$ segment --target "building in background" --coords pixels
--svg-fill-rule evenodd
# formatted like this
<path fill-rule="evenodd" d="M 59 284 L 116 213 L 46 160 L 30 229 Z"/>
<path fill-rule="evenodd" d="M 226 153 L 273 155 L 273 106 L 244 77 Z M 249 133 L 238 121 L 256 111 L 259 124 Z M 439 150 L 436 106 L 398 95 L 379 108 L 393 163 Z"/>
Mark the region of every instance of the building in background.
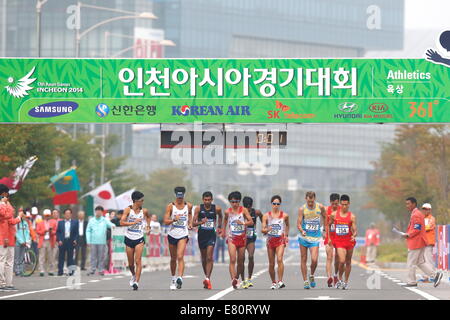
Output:
<path fill-rule="evenodd" d="M 142 28 L 163 30 L 165 39 L 171 39 L 176 45 L 155 49 L 157 56 L 177 58 L 322 58 L 363 57 L 369 51 L 402 50 L 405 1 L 377 0 L 244 0 L 129 0 L 85 0 L 87 4 L 137 12 L 152 12 L 159 18 L 152 20 L 126 20 L 113 22 L 100 27 L 80 41 L 80 57 L 132 57 L 143 52 L 132 48 L 137 41 L 136 28 Z M 320 201 L 326 202 L 329 192 L 347 192 L 353 195 L 353 211 L 369 213 L 363 206 L 367 197 L 365 188 L 370 183 L 373 170 L 371 163 L 380 155 L 380 142 L 390 142 L 394 133 L 394 125 L 299 125 L 289 124 L 288 129 L 288 147 L 281 151 L 281 165 L 279 173 L 274 176 L 238 175 L 238 165 L 207 166 L 202 164 L 185 166 L 197 191 L 209 189 L 216 194 L 225 193 L 237 186 L 254 197 L 256 206 L 269 209 L 268 200 L 274 192 L 287 193 L 292 207 L 284 208 L 292 214 L 303 199 L 304 190 L 316 190 Z M 127 167 L 143 174 L 171 165 L 170 150 L 159 150 L 159 132 L 157 127 L 131 130 L 131 125 L 117 125 L 104 129 L 97 125 L 81 125 L 73 131 L 86 130 L 100 135 L 104 132 L 115 132 L 122 140 L 114 154 L 128 156 Z M 0 53 L 6 56 L 36 57 L 36 14 L 29 10 L 30 0 L 0 0 L 0 18 L 0 34 L 5 35 L 0 42 Z M 42 57 L 75 57 L 75 31 L 67 28 L 67 7 L 76 3 L 71 0 L 47 1 L 42 11 Z M 119 14 L 82 7 L 81 30 Z M 155 31 L 156 38 L 162 36 Z"/>

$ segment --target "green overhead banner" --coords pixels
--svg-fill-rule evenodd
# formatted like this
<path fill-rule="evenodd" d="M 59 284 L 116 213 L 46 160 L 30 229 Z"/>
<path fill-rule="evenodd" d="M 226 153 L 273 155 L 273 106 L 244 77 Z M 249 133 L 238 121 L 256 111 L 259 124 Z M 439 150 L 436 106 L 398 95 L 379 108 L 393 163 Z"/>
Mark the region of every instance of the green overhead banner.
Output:
<path fill-rule="evenodd" d="M 424 59 L 40 59 L 2 58 L 0 62 L 0 123 L 187 123 L 198 121 L 209 123 L 446 123 L 450 122 L 450 70 L 446 65 L 435 64 Z"/>

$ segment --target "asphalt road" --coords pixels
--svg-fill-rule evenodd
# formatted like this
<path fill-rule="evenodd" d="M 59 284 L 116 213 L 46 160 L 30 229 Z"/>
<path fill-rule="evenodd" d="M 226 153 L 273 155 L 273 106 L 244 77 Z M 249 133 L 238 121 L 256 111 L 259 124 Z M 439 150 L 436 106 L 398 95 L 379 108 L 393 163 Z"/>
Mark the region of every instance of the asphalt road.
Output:
<path fill-rule="evenodd" d="M 303 281 L 300 274 L 298 250 L 287 250 L 285 257 L 285 275 L 284 280 L 286 288 L 278 290 L 269 290 L 271 283 L 267 269 L 266 250 L 260 249 L 256 251 L 254 287 L 247 289 L 232 290 L 227 263 L 215 264 L 212 277 L 212 290 L 202 289 L 203 273 L 200 263 L 187 264 L 182 290 L 169 291 L 171 277 L 168 269 L 159 271 L 147 271 L 142 274 L 139 291 L 132 291 L 129 285 L 129 274 L 105 276 L 89 276 L 83 271 L 79 278 L 75 277 L 39 277 L 38 273 L 28 278 L 14 277 L 14 284 L 19 291 L 12 293 L 0 292 L 0 300 L 7 299 L 21 300 L 25 299 L 54 300 L 209 300 L 335 300 L 418 300 L 450 299 L 450 285 L 445 281 L 437 288 L 433 288 L 432 284 L 420 284 L 418 289 L 411 290 L 400 286 L 406 277 L 406 270 L 398 268 L 375 271 L 354 263 L 349 284 L 349 290 L 340 290 L 333 288 L 327 288 L 325 273 L 325 253 L 321 251 L 318 270 L 316 271 L 317 287 L 309 290 L 303 289 Z"/>

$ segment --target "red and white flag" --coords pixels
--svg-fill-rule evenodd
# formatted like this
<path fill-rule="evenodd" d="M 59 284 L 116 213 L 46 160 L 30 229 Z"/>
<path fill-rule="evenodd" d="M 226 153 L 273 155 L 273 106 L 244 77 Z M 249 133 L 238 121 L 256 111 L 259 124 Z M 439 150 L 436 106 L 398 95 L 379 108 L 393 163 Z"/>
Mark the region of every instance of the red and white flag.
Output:
<path fill-rule="evenodd" d="M 86 194 L 82 196 L 84 197 L 89 195 L 94 198 L 94 207 L 98 206 L 102 206 L 105 210 L 114 209 L 116 209 L 116 203 L 115 199 L 116 199 L 113 189 L 110 182 L 107 182 Z"/>
<path fill-rule="evenodd" d="M 123 193 L 116 197 L 116 209 L 122 210 L 132 204 L 131 194 L 136 190 L 134 188 L 132 189 L 127 191 Z"/>
<path fill-rule="evenodd" d="M 25 178 L 30 170 L 34 164 L 38 159 L 36 156 L 33 156 L 28 159 L 25 162 L 22 166 L 19 166 L 11 176 L 0 179 L 0 184 L 4 184 L 5 185 L 10 189 L 8 193 L 12 194 L 16 193 L 20 188 Z"/>

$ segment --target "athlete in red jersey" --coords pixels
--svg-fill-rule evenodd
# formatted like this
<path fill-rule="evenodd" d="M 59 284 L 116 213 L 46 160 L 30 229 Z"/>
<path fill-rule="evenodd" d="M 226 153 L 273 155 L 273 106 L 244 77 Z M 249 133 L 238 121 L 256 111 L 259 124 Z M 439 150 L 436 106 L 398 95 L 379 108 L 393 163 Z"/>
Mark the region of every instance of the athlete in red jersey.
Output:
<path fill-rule="evenodd" d="M 225 211 L 225 214 L 222 232 L 222 237 L 226 237 L 226 229 L 229 228 L 229 231 L 227 241 L 230 260 L 229 269 L 232 280 L 232 285 L 234 289 L 238 288 L 239 281 L 238 279 L 240 274 L 242 281 L 245 281 L 244 272 L 244 264 L 246 244 L 246 226 L 253 226 L 253 221 L 247 209 L 240 205 L 240 203 L 242 196 L 240 192 L 236 191 L 229 194 L 228 199 L 230 201 L 231 207 Z M 235 267 L 236 263 L 237 258 L 237 273 Z"/>
<path fill-rule="evenodd" d="M 287 244 L 286 239 L 289 232 L 289 215 L 280 210 L 281 202 L 281 196 L 276 195 L 271 198 L 272 210 L 263 216 L 261 233 L 268 235 L 267 248 L 269 263 L 269 272 L 272 282 L 271 290 L 285 288 L 285 284 L 282 282 L 284 271 L 284 265 L 283 261 L 284 251 Z M 278 282 L 276 282 L 275 271 L 275 256 L 277 257 L 278 271 Z"/>
<path fill-rule="evenodd" d="M 336 251 L 333 244 L 333 240 L 335 236 L 335 229 L 334 224 L 329 224 L 329 218 L 332 212 L 340 210 L 339 201 L 339 194 L 333 192 L 330 196 L 330 206 L 327 207 L 327 213 L 325 227 L 326 229 L 324 243 L 327 257 L 326 266 L 326 270 L 328 277 L 328 282 L 327 280 L 328 287 L 332 287 L 332 286 L 337 284 L 338 280 L 337 274 L 339 265 Z M 333 258 L 334 260 L 334 275 L 333 277 L 332 270 Z"/>
<path fill-rule="evenodd" d="M 351 262 L 353 253 L 353 249 L 355 245 L 355 238 L 357 234 L 356 221 L 356 217 L 353 213 L 349 211 L 350 199 L 348 195 L 341 195 L 340 200 L 341 210 L 334 211 L 330 216 L 330 225 L 334 223 L 336 233 L 333 242 L 337 252 L 339 263 L 339 280 L 336 286 L 337 289 L 347 289 L 349 277 L 351 270 Z M 345 281 L 342 280 L 344 270 L 345 266 Z"/>

